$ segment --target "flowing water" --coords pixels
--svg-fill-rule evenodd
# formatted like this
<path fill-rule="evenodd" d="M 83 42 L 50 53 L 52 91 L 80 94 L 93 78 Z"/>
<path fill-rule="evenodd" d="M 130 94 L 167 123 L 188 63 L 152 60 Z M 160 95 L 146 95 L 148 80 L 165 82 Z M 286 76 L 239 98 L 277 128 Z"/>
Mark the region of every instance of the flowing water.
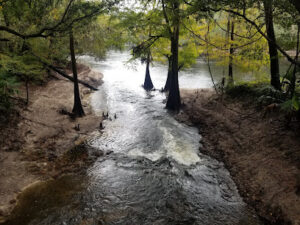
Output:
<path fill-rule="evenodd" d="M 164 107 L 165 95 L 159 91 L 145 92 L 141 86 L 146 67 L 138 63 L 129 66 L 124 63 L 129 59 L 129 53 L 111 51 L 106 60 L 98 61 L 91 57 L 81 57 L 81 61 L 87 63 L 95 70 L 101 71 L 104 75 L 104 84 L 91 96 L 91 103 L 96 113 L 108 112 L 110 118 L 104 122 L 105 128 L 102 135 L 96 132 L 90 141 L 89 145 L 106 153 L 88 170 L 87 176 L 67 176 L 55 181 L 50 181 L 34 186 L 22 194 L 20 204 L 16 209 L 12 218 L 7 224 L 19 225 L 51 225 L 95 224 L 120 225 L 197 225 L 249 225 L 260 224 L 259 220 L 247 207 L 239 195 L 237 189 L 228 172 L 221 163 L 201 153 L 200 136 L 196 128 L 187 126 L 176 121 Z M 195 67 L 182 72 L 180 76 L 180 85 L 184 88 L 202 88 L 211 86 L 210 78 L 205 65 L 199 62 Z M 151 74 L 155 87 L 161 88 L 166 80 L 166 68 L 160 64 L 151 69 Z"/>

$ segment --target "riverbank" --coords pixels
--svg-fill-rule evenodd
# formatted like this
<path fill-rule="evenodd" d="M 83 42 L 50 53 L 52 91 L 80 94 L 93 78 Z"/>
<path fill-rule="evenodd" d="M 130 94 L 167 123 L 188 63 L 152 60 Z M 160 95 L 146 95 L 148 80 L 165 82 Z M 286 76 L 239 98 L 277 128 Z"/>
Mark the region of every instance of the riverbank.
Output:
<path fill-rule="evenodd" d="M 73 100 L 73 83 L 56 74 L 51 74 L 51 77 L 43 86 L 31 85 L 29 89 L 30 102 L 26 107 L 20 102 L 16 107 L 16 111 L 10 115 L 9 124 L 1 126 L 0 149 L 0 222 L 5 220 L 15 206 L 17 201 L 16 196 L 23 190 L 32 184 L 40 181 L 58 177 L 65 174 L 81 172 L 85 168 L 96 158 L 98 153 L 89 154 L 90 151 L 85 147 L 84 143 L 89 134 L 98 128 L 102 118 L 94 114 L 89 103 L 91 90 L 81 85 L 80 87 L 82 102 L 86 116 L 75 120 L 70 118 L 65 112 L 72 112 Z M 83 65 L 78 65 L 78 78 L 96 87 L 101 84 L 103 75 L 92 70 L 88 67 Z M 25 90 L 21 90 L 18 97 L 24 98 Z M 70 70 L 66 69 L 67 74 L 71 74 Z"/>
<path fill-rule="evenodd" d="M 185 104 L 183 111 L 177 117 L 177 119 L 190 125 L 195 125 L 199 128 L 200 132 L 203 137 L 203 147 L 200 151 L 222 161 L 226 165 L 239 189 L 240 193 L 246 202 L 251 205 L 264 220 L 268 224 L 285 224 L 300 225 L 300 135 L 299 128 L 285 128 L 283 116 L 276 110 L 266 113 L 265 109 L 259 109 L 255 107 L 254 103 L 243 98 L 237 98 L 235 99 L 225 96 L 222 104 L 212 90 L 204 89 L 197 90 L 182 90 L 182 99 Z"/>

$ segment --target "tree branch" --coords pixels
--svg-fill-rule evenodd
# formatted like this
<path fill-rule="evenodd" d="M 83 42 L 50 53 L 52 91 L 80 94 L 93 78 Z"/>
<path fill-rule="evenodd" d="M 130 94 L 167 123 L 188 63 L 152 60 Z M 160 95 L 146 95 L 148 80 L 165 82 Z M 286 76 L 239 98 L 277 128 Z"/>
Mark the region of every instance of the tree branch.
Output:
<path fill-rule="evenodd" d="M 169 20 L 166 12 L 164 0 L 162 0 L 162 5 L 164 18 L 168 27 L 168 31 L 170 35 L 171 37 L 172 35 L 172 31 L 170 27 L 170 21 Z"/>
<path fill-rule="evenodd" d="M 240 17 L 244 19 L 245 21 L 254 26 L 261 35 L 267 40 L 273 43 L 278 50 L 287 58 L 287 60 L 296 65 L 300 66 L 300 62 L 298 62 L 295 60 L 282 49 L 279 45 L 268 38 L 268 37 L 255 22 L 250 19 L 244 14 L 242 14 L 236 11 L 229 9 L 222 9 L 225 11 Z M 215 9 L 209 8 L 210 10 L 215 11 L 220 11 L 220 9 Z"/>
<path fill-rule="evenodd" d="M 61 26 L 65 24 L 67 26 L 65 27 L 70 27 L 75 23 L 90 17 L 92 17 L 102 12 L 102 8 L 100 7 L 96 10 L 95 10 L 91 13 L 74 19 L 72 20 L 68 23 L 66 23 L 66 17 L 74 0 L 69 0 L 69 4 L 68 4 L 60 21 L 56 24 L 51 27 L 45 27 L 43 28 L 39 31 L 35 33 L 31 34 L 22 34 L 8 27 L 4 26 L 0 26 L 0 31 L 2 30 L 19 37 L 23 39 L 27 39 L 40 37 L 45 38 L 53 35 L 53 33 L 57 32 L 61 32 L 64 30 L 57 29 Z M 49 33 L 47 34 L 43 34 L 48 31 Z"/>
<path fill-rule="evenodd" d="M 238 37 L 246 39 L 252 39 L 258 32 L 257 30 L 255 33 L 249 36 L 240 35 L 235 32 L 233 34 Z M 216 20 L 213 20 L 216 25 L 223 31 L 227 33 L 229 32 L 221 26 Z M 264 25 L 263 23 L 260 27 L 262 28 Z M 250 29 L 251 31 L 251 28 Z"/>

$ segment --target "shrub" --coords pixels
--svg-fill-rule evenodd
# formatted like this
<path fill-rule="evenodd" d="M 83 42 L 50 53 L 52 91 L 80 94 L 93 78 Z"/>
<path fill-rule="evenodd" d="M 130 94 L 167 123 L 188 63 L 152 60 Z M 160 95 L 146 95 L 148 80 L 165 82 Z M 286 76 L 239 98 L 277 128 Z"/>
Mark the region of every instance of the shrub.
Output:
<path fill-rule="evenodd" d="M 239 97 L 246 97 L 255 100 L 259 105 L 264 106 L 274 103 L 283 103 L 286 99 L 287 98 L 286 94 L 278 90 L 277 90 L 268 84 L 264 83 L 243 83 L 243 84 L 227 87 L 226 92 L 228 95 L 234 98 Z"/>
<path fill-rule="evenodd" d="M 0 70 L 0 115 L 3 117 L 8 112 L 11 107 L 11 96 L 12 96 L 17 93 L 17 89 L 19 84 L 17 81 L 16 77 L 14 76 L 9 75 L 9 74 L 2 70 Z"/>

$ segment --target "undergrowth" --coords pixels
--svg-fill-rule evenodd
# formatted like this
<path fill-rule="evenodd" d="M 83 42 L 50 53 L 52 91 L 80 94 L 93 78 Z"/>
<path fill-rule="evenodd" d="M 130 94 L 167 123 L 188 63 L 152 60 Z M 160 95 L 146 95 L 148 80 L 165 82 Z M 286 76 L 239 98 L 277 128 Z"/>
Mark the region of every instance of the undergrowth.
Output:
<path fill-rule="evenodd" d="M 232 98 L 243 98 L 249 100 L 253 102 L 259 106 L 264 107 L 274 104 L 279 107 L 281 111 L 288 115 L 293 116 L 300 113 L 300 91 L 298 86 L 293 97 L 288 96 L 288 94 L 283 91 L 277 90 L 267 83 L 261 82 L 263 83 L 243 83 L 232 86 L 226 88 L 226 94 Z"/>

